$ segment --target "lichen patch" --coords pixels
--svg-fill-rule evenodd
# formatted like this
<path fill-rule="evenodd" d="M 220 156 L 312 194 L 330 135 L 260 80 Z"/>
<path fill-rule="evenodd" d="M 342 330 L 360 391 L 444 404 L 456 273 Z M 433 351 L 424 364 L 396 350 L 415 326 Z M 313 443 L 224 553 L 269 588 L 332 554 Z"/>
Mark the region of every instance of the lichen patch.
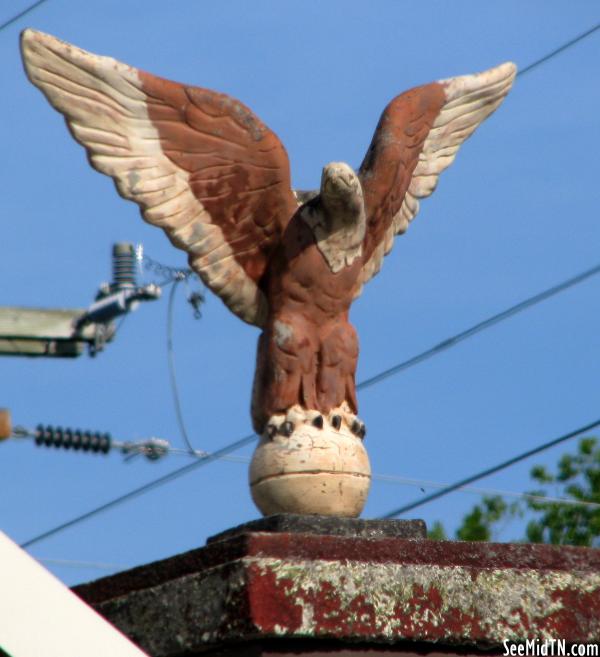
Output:
<path fill-rule="evenodd" d="M 272 580 L 290 605 L 300 610 L 298 625 L 288 627 L 285 634 L 299 636 L 341 636 L 351 637 L 370 636 L 385 640 L 404 638 L 419 640 L 484 640 L 493 643 L 530 637 L 555 638 L 566 618 L 575 611 L 565 603 L 575 595 L 584 606 L 587 594 L 597 595 L 600 591 L 600 573 L 590 573 L 505 569 L 480 569 L 407 564 L 317 561 L 286 562 L 275 559 L 257 559 L 255 565 L 259 574 Z"/>

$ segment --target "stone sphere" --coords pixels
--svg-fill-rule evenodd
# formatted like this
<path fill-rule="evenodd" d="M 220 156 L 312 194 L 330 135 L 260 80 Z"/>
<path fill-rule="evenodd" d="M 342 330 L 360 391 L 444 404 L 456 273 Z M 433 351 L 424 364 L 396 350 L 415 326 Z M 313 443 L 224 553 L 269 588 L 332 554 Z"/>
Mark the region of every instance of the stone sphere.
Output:
<path fill-rule="evenodd" d="M 371 474 L 369 460 L 361 439 L 352 434 L 344 424 L 338 431 L 328 426 L 320 429 L 309 424 L 302 424 L 288 437 L 277 434 L 272 438 L 263 437 L 256 448 L 250 467 L 249 475 L 252 498 L 263 515 L 270 515 L 279 513 L 312 514 L 351 517 L 358 517 L 364 508 L 369 489 Z"/>

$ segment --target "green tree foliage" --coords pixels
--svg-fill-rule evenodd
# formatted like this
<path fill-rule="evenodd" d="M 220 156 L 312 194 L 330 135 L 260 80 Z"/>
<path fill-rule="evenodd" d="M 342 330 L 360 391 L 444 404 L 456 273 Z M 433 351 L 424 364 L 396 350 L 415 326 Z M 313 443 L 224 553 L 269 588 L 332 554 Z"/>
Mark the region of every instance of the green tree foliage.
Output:
<path fill-rule="evenodd" d="M 486 541 L 493 540 L 495 532 L 506 522 L 516 516 L 530 516 L 523 541 L 535 543 L 562 544 L 599 547 L 600 543 L 600 509 L 593 504 L 600 504 L 600 446 L 595 438 L 583 438 L 579 443 L 575 453 L 566 453 L 560 459 L 554 472 L 550 472 L 543 466 L 534 466 L 529 474 L 540 488 L 528 492 L 532 497 L 509 505 L 501 496 L 484 497 L 464 518 L 456 533 L 456 539 L 468 541 Z M 442 523 L 436 522 L 429 534 L 430 538 L 442 540 L 447 537 Z M 555 503 L 552 498 L 565 498 L 578 504 Z"/>
<path fill-rule="evenodd" d="M 434 522 L 432 528 L 428 532 L 428 538 L 435 540 L 447 540 L 447 535 L 443 526 L 441 522 L 437 521 Z"/>
<path fill-rule="evenodd" d="M 561 504 L 539 500 L 528 500 L 527 506 L 536 516 L 527 524 L 526 534 L 528 542 L 590 546 L 600 546 L 600 509 L 585 503 L 600 504 L 600 447 L 594 438 L 586 438 L 579 442 L 578 451 L 574 454 L 565 454 L 560 459 L 555 473 L 550 473 L 543 466 L 534 467 L 531 472 L 531 477 L 544 488 L 532 493 L 545 497 L 547 488 L 551 487 L 561 496 L 582 503 L 580 504 Z"/>
<path fill-rule="evenodd" d="M 498 496 L 486 497 L 482 498 L 481 504 L 476 505 L 472 510 L 463 520 L 462 524 L 458 529 L 456 533 L 456 538 L 465 541 L 490 541 L 492 538 L 492 533 L 494 526 L 498 524 L 501 519 L 512 511 L 502 497 Z"/>

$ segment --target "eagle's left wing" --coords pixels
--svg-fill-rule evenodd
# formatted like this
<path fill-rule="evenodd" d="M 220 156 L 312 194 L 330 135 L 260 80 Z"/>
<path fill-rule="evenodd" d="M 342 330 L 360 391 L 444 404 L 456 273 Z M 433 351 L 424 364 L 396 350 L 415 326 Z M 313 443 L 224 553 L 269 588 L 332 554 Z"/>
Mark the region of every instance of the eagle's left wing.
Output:
<path fill-rule="evenodd" d="M 516 74 L 516 66 L 509 62 L 478 74 L 451 78 L 412 89 L 394 98 L 383 112 L 368 151 L 358 173 L 363 189 L 367 218 L 367 228 L 363 246 L 364 263 L 359 288 L 379 271 L 384 256 L 391 250 L 395 235 L 405 232 L 410 222 L 418 212 L 420 199 L 429 196 L 435 189 L 440 173 L 452 163 L 459 147 L 500 104 L 510 89 Z"/>

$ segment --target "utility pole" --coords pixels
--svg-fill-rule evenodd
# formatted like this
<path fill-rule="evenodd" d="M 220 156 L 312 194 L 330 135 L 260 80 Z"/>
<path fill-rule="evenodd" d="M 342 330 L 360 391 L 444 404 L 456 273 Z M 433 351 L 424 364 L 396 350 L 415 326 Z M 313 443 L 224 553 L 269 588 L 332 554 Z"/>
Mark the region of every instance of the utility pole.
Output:
<path fill-rule="evenodd" d="M 105 344 L 111 341 L 115 334 L 115 319 L 137 308 L 139 302 L 158 299 L 161 294 L 160 288 L 153 284 L 139 287 L 136 282 L 136 256 L 134 246 L 128 243 L 114 243 L 112 252 L 113 278 L 112 283 L 102 283 L 94 301 L 88 308 L 61 309 L 53 308 L 30 308 L 14 306 L 0 307 L 0 355 L 39 357 L 76 357 L 82 354 L 86 345 L 92 357 L 103 349 Z"/>

